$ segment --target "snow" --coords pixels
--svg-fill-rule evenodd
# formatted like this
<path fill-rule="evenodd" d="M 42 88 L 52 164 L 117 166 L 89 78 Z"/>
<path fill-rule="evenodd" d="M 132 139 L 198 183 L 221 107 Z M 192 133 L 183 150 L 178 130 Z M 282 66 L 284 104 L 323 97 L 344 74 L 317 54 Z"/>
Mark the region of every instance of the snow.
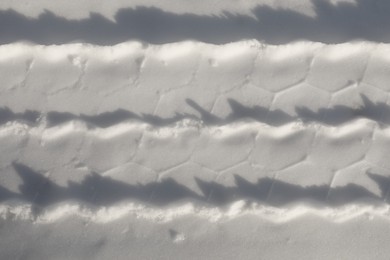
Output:
<path fill-rule="evenodd" d="M 189 115 L 205 120 L 218 121 L 219 117 L 223 119 L 242 117 L 244 113 L 270 124 L 280 124 L 308 116 L 312 120 L 327 120 L 332 125 L 332 119 L 341 115 L 332 115 L 345 110 L 371 106 L 367 113 L 374 117 L 376 106 L 387 102 L 387 72 L 376 70 L 374 78 L 383 80 L 373 82 L 372 68 L 388 66 L 388 45 L 361 42 L 327 45 L 318 43 L 300 42 L 280 46 L 266 45 L 256 41 L 244 41 L 223 45 L 214 45 L 190 41 L 179 43 L 160 45 L 143 45 L 138 42 L 130 42 L 108 47 L 102 47 L 85 44 L 69 44 L 57 46 L 28 45 L 20 43 L 0 46 L 0 73 L 4 83 L 0 91 L 2 104 L 15 113 L 22 113 L 29 110 L 45 113 L 55 112 L 71 113 L 74 118 L 80 115 L 98 115 L 119 110 L 127 110 L 128 116 L 144 120 L 160 118 L 163 123 L 165 118 L 182 118 Z M 345 115 L 343 122 L 354 115 Z M 374 118 L 382 121 L 388 118 Z M 334 113 L 328 118 L 327 113 Z M 347 97 L 340 102 L 343 95 Z"/>
<path fill-rule="evenodd" d="M 96 1 L 2 0 L 0 7 L 0 259 L 7 259 L 280 259 L 388 259 L 390 208 L 390 164 L 387 157 L 390 152 L 390 41 L 388 28 L 390 5 L 384 0 L 314 0 L 292 1 L 268 0 L 212 0 L 190 1 L 124 0 Z"/>
<path fill-rule="evenodd" d="M 40 186 L 35 187 L 35 181 L 52 185 L 51 191 L 56 192 L 55 185 L 65 192 L 52 202 L 42 202 L 45 206 L 65 199 L 69 196 L 75 199 L 84 199 L 90 203 L 90 196 L 77 198 L 77 193 L 71 195 L 74 181 L 81 186 L 107 180 L 114 187 L 124 185 L 124 192 L 113 196 L 123 200 L 135 198 L 142 201 L 153 202 L 154 192 L 164 192 L 165 185 L 172 185 L 172 194 L 166 194 L 168 203 L 181 200 L 189 197 L 198 201 L 215 203 L 234 200 L 241 197 L 257 200 L 274 205 L 273 196 L 278 197 L 278 203 L 287 204 L 303 198 L 330 205 L 334 203 L 329 197 L 343 189 L 344 195 L 335 195 L 342 205 L 368 198 L 380 202 L 387 199 L 387 186 L 382 183 L 390 177 L 390 169 L 386 159 L 389 128 L 367 119 L 357 119 L 339 126 L 288 123 L 282 126 L 271 126 L 255 121 L 245 121 L 219 126 L 210 126 L 194 123 L 180 124 L 158 127 L 143 123 L 121 123 L 105 128 L 88 128 L 85 123 L 74 121 L 57 126 L 46 128 L 39 126 L 28 126 L 21 123 L 7 124 L 0 128 L 0 146 L 3 154 L 8 154 L 2 159 L 0 169 L 14 169 L 14 174 L 19 175 L 19 186 L 21 193 L 11 194 L 9 200 L 13 198 L 30 201 L 29 193 L 23 193 L 24 186 L 32 193 L 40 193 Z M 64 176 L 64 167 L 70 172 L 84 171 L 83 177 L 75 175 Z M 7 191 L 8 178 L 0 180 L 3 189 Z M 126 192 L 126 185 L 139 191 L 133 194 Z M 101 193 L 103 205 L 105 200 L 103 190 L 97 190 L 93 193 Z M 256 191 L 245 191 L 245 185 Z M 231 198 L 229 190 L 236 195 Z M 225 182 L 232 178 L 229 184 Z"/>

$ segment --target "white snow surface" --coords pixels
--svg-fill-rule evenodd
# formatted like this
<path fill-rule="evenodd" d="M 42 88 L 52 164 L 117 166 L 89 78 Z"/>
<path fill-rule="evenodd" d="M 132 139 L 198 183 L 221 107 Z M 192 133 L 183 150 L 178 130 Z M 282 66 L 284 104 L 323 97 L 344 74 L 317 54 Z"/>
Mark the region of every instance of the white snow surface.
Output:
<path fill-rule="evenodd" d="M 364 42 L 358 42 L 330 45 L 308 42 L 299 42 L 281 46 L 265 45 L 255 41 L 245 41 L 222 45 L 214 45 L 189 41 L 178 43 L 159 45 L 146 45 L 135 41 L 107 47 L 95 46 L 87 44 L 74 44 L 55 46 L 28 45 L 20 43 L 0 46 L 0 74 L 2 81 L 0 92 L 0 103 L 17 114 L 29 110 L 45 113 L 52 111 L 76 114 L 94 115 L 121 110 L 125 110 L 140 116 L 148 115 L 165 118 L 189 115 L 200 118 L 208 113 L 223 119 L 229 117 L 255 116 L 268 123 L 281 124 L 298 118 L 307 117 L 317 120 L 324 116 L 325 121 L 344 121 L 354 116 L 351 110 L 371 110 L 375 113 L 378 106 L 388 102 L 390 71 L 390 45 Z M 376 120 L 388 120 L 380 117 L 389 117 L 383 112 Z M 327 113 L 333 113 L 332 117 L 327 118 Z M 319 112 L 322 108 L 329 111 Z"/>
<path fill-rule="evenodd" d="M 388 259 L 390 236 L 390 161 L 390 38 L 387 27 L 389 4 L 384 0 L 304 0 L 300 1 L 262 0 L 171 0 L 53 1 L 1 0 L 0 5 L 0 259 L 378 259 Z"/>

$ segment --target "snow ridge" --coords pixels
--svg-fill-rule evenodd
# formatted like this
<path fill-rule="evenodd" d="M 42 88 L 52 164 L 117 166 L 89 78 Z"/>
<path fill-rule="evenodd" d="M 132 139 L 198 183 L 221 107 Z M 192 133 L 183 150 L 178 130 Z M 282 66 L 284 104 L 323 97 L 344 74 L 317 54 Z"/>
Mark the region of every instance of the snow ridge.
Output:
<path fill-rule="evenodd" d="M 182 205 L 171 206 L 165 209 L 148 207 L 142 204 L 130 203 L 96 209 L 91 209 L 74 203 L 62 204 L 43 211 L 37 214 L 35 208 L 28 204 L 11 207 L 5 204 L 0 204 L 0 219 L 8 219 L 30 221 L 39 224 L 43 224 L 54 223 L 62 219 L 67 218 L 77 217 L 87 221 L 102 224 L 119 220 L 125 218 L 133 218 L 142 219 L 156 223 L 164 223 L 173 221 L 188 216 L 193 216 L 199 218 L 205 219 L 213 223 L 224 222 L 249 215 L 254 216 L 260 219 L 276 223 L 288 222 L 298 218 L 304 215 L 311 215 L 331 221 L 340 223 L 362 217 L 369 219 L 377 217 L 390 219 L 390 206 L 386 205 L 361 205 L 357 204 L 336 208 L 320 208 L 303 205 L 296 205 L 284 208 L 274 207 L 241 201 L 237 201 L 224 209 L 207 207 L 200 207 L 189 203 Z"/>

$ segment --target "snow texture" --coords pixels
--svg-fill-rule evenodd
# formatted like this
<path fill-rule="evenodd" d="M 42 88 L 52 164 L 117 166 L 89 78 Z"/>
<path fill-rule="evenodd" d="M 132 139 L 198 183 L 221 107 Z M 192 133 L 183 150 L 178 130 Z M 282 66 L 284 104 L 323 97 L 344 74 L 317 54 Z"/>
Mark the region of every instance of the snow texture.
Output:
<path fill-rule="evenodd" d="M 302 1 L 248 0 L 159 1 L 155 0 L 70 1 L 52 1 L 2 0 L 0 7 L 0 259 L 359 259 L 388 259 L 390 208 L 390 118 L 390 57 L 389 4 L 384 0 L 306 0 Z"/>

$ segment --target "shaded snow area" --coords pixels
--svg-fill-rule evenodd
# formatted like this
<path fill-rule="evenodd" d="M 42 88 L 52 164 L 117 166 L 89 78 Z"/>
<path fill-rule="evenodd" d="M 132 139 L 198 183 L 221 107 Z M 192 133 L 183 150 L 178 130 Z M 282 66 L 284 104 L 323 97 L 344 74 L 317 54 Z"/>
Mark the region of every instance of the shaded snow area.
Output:
<path fill-rule="evenodd" d="M 390 4 L 384 0 L 320 0 L 286 1 L 270 0 L 134 1 L 1 0 L 0 5 L 0 259 L 355 259 L 388 259 L 390 238 L 390 69 Z"/>

